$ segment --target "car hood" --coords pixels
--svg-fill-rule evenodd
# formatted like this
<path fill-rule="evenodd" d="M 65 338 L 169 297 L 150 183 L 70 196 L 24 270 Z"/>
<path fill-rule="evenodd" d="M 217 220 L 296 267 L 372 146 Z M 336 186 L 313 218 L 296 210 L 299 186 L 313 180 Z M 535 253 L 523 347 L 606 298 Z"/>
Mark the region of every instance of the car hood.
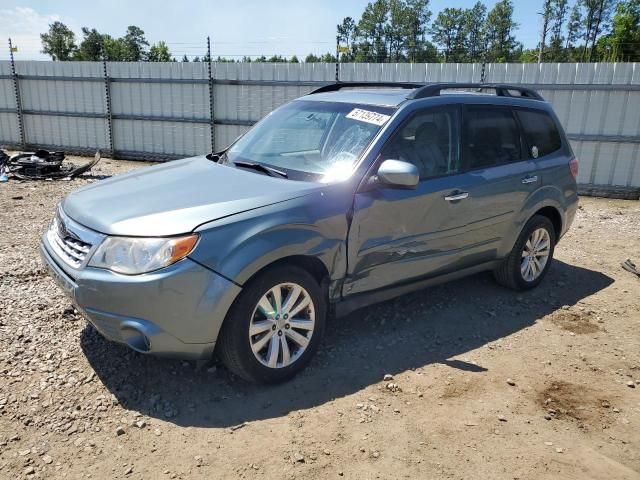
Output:
<path fill-rule="evenodd" d="M 306 195 L 319 188 L 318 184 L 290 180 L 272 177 L 248 170 L 219 165 L 203 157 L 190 158 L 141 169 L 92 184 L 68 195 L 61 205 L 67 215 L 84 226 L 109 235 L 138 236 L 167 236 L 190 232 L 201 224 L 239 213 Z"/>

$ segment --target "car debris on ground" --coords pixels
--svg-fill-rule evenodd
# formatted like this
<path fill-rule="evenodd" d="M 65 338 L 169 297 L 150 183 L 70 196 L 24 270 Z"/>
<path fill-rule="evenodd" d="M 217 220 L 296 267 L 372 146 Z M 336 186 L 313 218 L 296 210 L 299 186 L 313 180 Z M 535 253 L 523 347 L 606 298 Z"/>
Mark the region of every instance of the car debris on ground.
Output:
<path fill-rule="evenodd" d="M 640 268 L 636 266 L 636 264 L 629 259 L 626 260 L 626 261 L 621 264 L 622 268 L 640 277 Z"/>
<path fill-rule="evenodd" d="M 66 153 L 59 151 L 52 152 L 41 149 L 34 152 L 24 152 L 10 156 L 0 149 L 0 182 L 6 182 L 11 177 L 21 180 L 71 179 L 76 177 L 91 170 L 101 159 L 100 150 L 96 151 L 94 160 L 79 166 L 69 162 L 64 163 Z"/>

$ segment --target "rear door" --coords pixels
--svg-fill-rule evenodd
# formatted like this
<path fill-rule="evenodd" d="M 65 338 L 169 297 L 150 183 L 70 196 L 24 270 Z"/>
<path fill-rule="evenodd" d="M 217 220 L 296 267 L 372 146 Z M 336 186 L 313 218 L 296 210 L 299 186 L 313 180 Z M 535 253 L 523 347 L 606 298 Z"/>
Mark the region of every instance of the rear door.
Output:
<path fill-rule="evenodd" d="M 569 144 L 564 149 L 561 133 L 555 121 L 549 113 L 543 110 L 527 108 L 516 108 L 516 112 L 523 129 L 529 155 L 533 159 L 535 159 L 542 184 L 560 184 L 563 180 L 572 183 L 573 178 L 568 167 L 568 163 L 572 156 Z"/>
<path fill-rule="evenodd" d="M 485 252 L 485 260 L 494 260 L 504 255 L 502 240 L 512 230 L 517 215 L 522 209 L 528 196 L 541 185 L 541 178 L 538 174 L 536 161 L 527 154 L 527 146 L 518 121 L 512 107 L 483 104 L 465 106 L 463 137 L 463 162 L 469 184 L 467 189 L 473 208 L 485 213 L 475 216 L 476 223 L 469 223 L 467 234 L 470 243 L 485 242 L 491 247 Z"/>

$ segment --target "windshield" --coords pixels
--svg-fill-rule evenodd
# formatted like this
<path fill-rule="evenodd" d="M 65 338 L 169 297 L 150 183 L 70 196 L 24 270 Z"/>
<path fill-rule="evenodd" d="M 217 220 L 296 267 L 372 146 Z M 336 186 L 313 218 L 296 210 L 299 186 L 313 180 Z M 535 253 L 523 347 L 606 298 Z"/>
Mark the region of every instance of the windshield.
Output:
<path fill-rule="evenodd" d="M 335 181 L 348 177 L 361 154 L 394 112 L 393 108 L 332 102 L 311 101 L 294 101 L 276 110 L 266 117 L 234 144 L 226 153 L 225 163 L 246 162 L 257 163 L 285 171 L 292 179 Z"/>

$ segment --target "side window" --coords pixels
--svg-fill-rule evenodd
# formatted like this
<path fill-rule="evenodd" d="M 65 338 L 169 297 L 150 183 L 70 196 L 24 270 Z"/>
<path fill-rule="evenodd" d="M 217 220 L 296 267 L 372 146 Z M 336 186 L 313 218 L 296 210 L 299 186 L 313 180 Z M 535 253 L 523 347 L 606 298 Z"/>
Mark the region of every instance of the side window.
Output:
<path fill-rule="evenodd" d="M 560 133 L 555 123 L 549 115 L 545 111 L 517 109 L 516 111 L 523 129 L 524 134 L 530 151 L 531 157 L 536 158 L 551 154 L 561 149 L 562 143 Z"/>
<path fill-rule="evenodd" d="M 420 180 L 455 173 L 460 170 L 459 139 L 459 117 L 458 108 L 431 108 L 420 111 L 412 115 L 405 123 L 400 126 L 392 138 L 385 146 L 382 153 L 382 159 L 394 159 L 408 162 L 413 164 L 417 167 L 420 174 Z"/>
<path fill-rule="evenodd" d="M 522 159 L 520 132 L 511 109 L 488 106 L 469 106 L 465 113 L 464 152 L 468 169 L 484 168 L 520 160 Z"/>

